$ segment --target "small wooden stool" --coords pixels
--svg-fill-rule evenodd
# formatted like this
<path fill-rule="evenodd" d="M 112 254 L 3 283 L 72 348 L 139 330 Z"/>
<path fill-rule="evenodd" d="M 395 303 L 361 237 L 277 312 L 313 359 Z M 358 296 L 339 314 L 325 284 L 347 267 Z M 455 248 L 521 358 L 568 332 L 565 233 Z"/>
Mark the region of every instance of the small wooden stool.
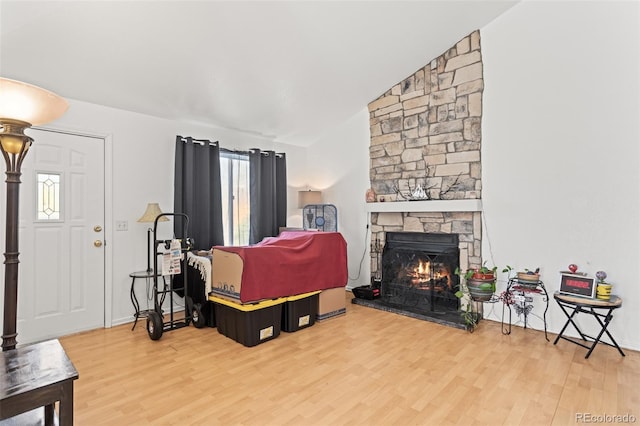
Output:
<path fill-rule="evenodd" d="M 607 329 L 610 322 L 613 317 L 612 312 L 622 306 L 622 300 L 619 296 L 612 295 L 609 300 L 594 299 L 564 294 L 555 291 L 554 298 L 564 313 L 567 317 L 567 321 L 554 341 L 554 345 L 558 342 L 560 338 L 588 349 L 585 359 L 589 357 L 599 342 L 616 348 L 622 356 L 626 356 L 613 337 Z M 596 337 L 588 336 L 581 331 L 573 319 L 579 312 L 590 314 L 594 317 L 601 326 L 601 330 Z M 585 343 L 580 342 L 574 339 L 563 336 L 563 333 L 571 323 Z M 605 342 L 600 339 L 606 333 L 612 343 Z M 590 346 L 585 342 L 592 342 Z M 598 312 L 599 309 L 606 312 Z"/>

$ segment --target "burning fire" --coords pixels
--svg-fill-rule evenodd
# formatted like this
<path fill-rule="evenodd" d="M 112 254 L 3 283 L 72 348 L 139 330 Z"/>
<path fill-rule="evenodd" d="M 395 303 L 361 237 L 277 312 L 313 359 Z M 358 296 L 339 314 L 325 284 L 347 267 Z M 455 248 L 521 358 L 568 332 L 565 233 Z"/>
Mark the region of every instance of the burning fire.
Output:
<path fill-rule="evenodd" d="M 444 282 L 446 286 L 450 287 L 451 285 L 448 274 L 444 273 L 438 268 L 434 268 L 432 272 L 430 262 L 426 261 L 420 260 L 413 270 L 408 271 L 408 275 L 411 279 L 411 284 L 421 286 L 425 284 L 429 285 L 431 284 Z"/>
<path fill-rule="evenodd" d="M 430 276 L 431 270 L 430 262 L 420 260 L 417 266 L 408 275 L 412 278 L 411 281 L 413 284 L 417 284 L 422 283 L 429 281 L 431 277 Z"/>
<path fill-rule="evenodd" d="M 430 262 L 424 262 L 420 260 L 418 265 L 414 270 L 414 276 L 420 279 L 427 279 L 429 278 L 430 266 Z"/>

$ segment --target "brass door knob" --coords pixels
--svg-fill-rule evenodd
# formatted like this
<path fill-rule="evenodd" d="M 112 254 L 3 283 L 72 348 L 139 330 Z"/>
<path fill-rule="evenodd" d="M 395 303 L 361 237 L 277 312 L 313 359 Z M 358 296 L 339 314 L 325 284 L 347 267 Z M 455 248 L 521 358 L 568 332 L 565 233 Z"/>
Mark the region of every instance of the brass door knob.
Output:
<path fill-rule="evenodd" d="M 100 232 L 102 231 L 102 227 L 100 225 L 96 225 L 93 229 L 94 229 L 94 232 Z"/>
<path fill-rule="evenodd" d="M 95 240 L 94 242 L 94 246 L 97 247 L 101 247 L 103 245 L 102 240 Z"/>

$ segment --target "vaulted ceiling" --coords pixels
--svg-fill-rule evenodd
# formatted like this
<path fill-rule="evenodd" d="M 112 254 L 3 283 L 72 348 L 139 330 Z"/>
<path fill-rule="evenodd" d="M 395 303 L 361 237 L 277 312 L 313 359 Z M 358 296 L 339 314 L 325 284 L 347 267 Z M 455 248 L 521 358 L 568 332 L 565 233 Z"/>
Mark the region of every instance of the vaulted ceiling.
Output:
<path fill-rule="evenodd" d="M 472 31 L 481 28 L 514 5 L 515 1 L 265 1 L 0 1 L 0 75 L 42 86 L 65 97 L 165 118 L 220 126 L 303 146 L 312 143 L 323 131 L 348 119 L 385 91 L 443 52 Z"/>

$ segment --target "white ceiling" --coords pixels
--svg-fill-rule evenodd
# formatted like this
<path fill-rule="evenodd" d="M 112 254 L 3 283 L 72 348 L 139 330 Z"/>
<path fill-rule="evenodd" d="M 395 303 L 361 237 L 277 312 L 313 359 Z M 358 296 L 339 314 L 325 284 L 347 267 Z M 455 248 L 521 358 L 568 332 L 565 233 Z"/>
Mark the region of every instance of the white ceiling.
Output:
<path fill-rule="evenodd" d="M 348 119 L 392 86 L 425 65 L 472 31 L 481 28 L 517 2 L 511 1 L 257 1 L 0 1 L 0 75 L 42 86 L 65 97 L 170 119 L 215 125 L 260 135 L 285 143 L 309 145 L 325 130 Z"/>

